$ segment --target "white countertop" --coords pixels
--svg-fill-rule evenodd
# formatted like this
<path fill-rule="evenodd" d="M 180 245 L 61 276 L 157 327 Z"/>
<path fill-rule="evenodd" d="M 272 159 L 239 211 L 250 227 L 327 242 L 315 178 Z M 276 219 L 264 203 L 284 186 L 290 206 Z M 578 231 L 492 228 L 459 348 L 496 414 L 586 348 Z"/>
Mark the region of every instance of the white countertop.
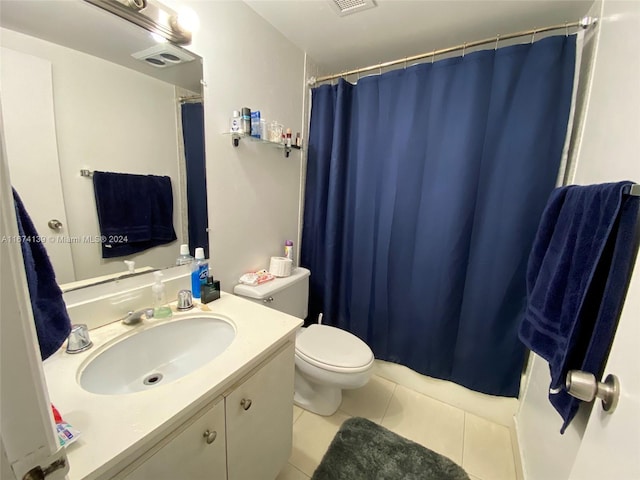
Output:
<path fill-rule="evenodd" d="M 287 341 L 295 342 L 295 332 L 302 323 L 300 319 L 223 292 L 221 298 L 206 305 L 199 311 L 197 307 L 185 313 L 176 313 L 169 319 L 150 319 L 137 326 L 126 326 L 118 321 L 90 331 L 94 346 L 85 352 L 71 355 L 64 352 L 66 343 L 59 351 L 44 362 L 44 370 L 51 401 L 59 411 L 64 420 L 81 432 L 80 439 L 67 447 L 70 470 L 68 476 L 69 480 L 96 479 L 106 473 L 115 474 L 177 426 L 234 384 Z M 78 371 L 85 361 L 100 347 L 114 338 L 139 328 L 199 315 L 218 314 L 231 320 L 236 328 L 236 337 L 230 346 L 220 355 L 199 369 L 171 383 L 140 392 L 123 395 L 103 395 L 87 392 L 78 384 Z"/>

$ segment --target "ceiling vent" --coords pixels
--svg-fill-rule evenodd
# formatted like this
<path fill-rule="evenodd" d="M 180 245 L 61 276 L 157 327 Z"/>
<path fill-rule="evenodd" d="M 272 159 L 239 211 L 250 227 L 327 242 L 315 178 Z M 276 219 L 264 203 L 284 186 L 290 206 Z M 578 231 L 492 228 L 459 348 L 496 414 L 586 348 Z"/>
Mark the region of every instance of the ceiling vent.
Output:
<path fill-rule="evenodd" d="M 149 63 L 149 64 L 158 68 L 164 68 L 173 66 L 179 64 L 189 62 L 195 59 L 195 56 L 188 53 L 185 50 L 168 43 L 162 43 L 141 51 L 132 54 L 133 58 Z"/>
<path fill-rule="evenodd" d="M 375 0 L 327 0 L 328 2 L 336 12 L 340 16 L 344 16 L 356 13 L 372 8 L 376 6 Z"/>

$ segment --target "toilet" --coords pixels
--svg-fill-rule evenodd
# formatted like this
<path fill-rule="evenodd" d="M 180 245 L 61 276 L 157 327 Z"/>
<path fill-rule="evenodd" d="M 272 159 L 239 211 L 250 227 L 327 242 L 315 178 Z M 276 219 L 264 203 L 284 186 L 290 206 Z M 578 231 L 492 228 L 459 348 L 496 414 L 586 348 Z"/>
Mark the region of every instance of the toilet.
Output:
<path fill-rule="evenodd" d="M 369 381 L 374 360 L 373 352 L 364 342 L 351 333 L 328 325 L 313 324 L 306 328 L 302 328 L 297 332 L 295 346 L 295 358 L 294 403 L 304 409 L 323 416 L 329 416 L 336 412 L 342 400 L 342 390 L 362 387 Z M 278 278 L 258 286 L 238 285 L 234 286 L 234 293 L 247 299 L 303 319 L 307 316 L 308 291 L 310 271 L 303 268 L 295 268 L 290 277 Z"/>

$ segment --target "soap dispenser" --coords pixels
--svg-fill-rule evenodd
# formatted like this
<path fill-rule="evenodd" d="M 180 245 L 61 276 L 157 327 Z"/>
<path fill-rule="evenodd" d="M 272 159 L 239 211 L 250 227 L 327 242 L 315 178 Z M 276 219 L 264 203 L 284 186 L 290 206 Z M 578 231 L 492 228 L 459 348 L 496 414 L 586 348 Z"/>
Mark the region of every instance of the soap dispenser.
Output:
<path fill-rule="evenodd" d="M 154 314 L 154 318 L 166 318 L 172 316 L 172 310 L 166 303 L 166 295 L 165 286 L 162 282 L 162 272 L 154 271 L 155 283 L 152 287 L 152 293 Z"/>

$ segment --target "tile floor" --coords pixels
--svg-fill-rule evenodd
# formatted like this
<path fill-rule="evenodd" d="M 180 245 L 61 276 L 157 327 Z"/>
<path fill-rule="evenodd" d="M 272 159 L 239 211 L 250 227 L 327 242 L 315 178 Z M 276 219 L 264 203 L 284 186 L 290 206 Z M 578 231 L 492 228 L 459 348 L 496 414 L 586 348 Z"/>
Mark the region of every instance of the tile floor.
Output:
<path fill-rule="evenodd" d="M 401 435 L 450 458 L 464 468 L 472 480 L 516 480 L 516 473 L 509 429 L 454 406 L 445 403 L 376 375 L 374 375 L 366 386 L 358 390 L 345 391 L 340 409 L 331 417 L 322 417 L 294 406 L 293 443 L 292 453 L 287 466 L 276 480 L 308 480 L 321 460 L 330 443 L 343 421 L 353 416 L 365 417 Z"/>

